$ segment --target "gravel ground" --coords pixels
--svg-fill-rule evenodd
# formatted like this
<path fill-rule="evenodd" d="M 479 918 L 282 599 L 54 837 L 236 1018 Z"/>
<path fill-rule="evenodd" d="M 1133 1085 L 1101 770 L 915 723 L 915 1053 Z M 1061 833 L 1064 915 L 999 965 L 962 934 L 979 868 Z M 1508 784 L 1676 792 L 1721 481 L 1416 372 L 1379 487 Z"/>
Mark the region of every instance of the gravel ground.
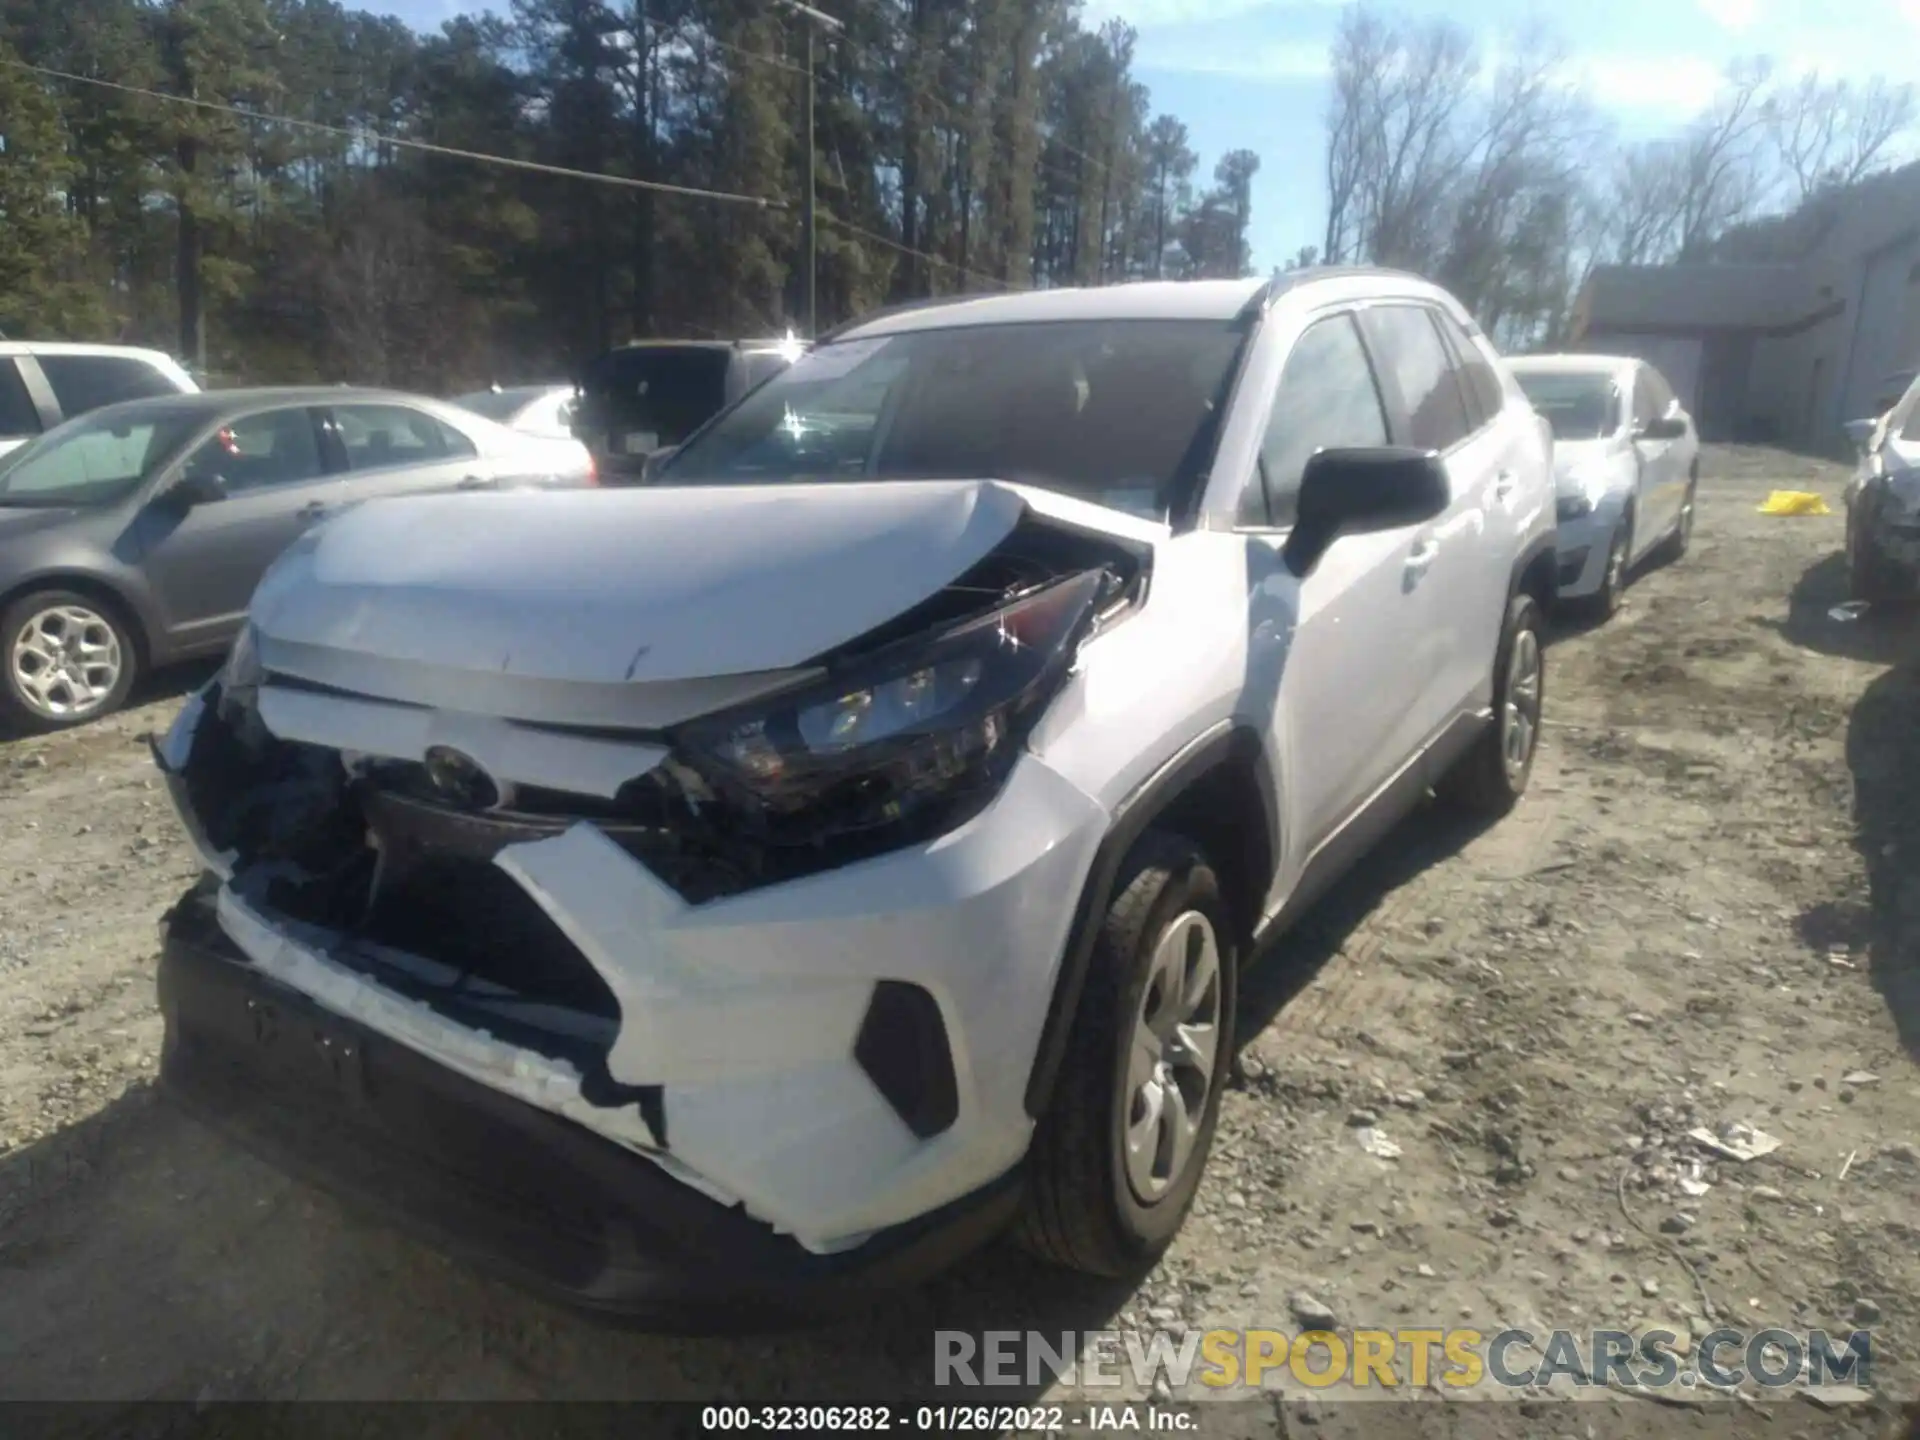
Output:
<path fill-rule="evenodd" d="M 1560 636 L 1549 653 L 1549 733 L 1526 804 L 1501 826 L 1473 833 L 1430 814 L 1413 818 L 1250 977 L 1241 1068 L 1197 1212 L 1165 1263 L 1138 1285 L 1089 1286 L 998 1249 L 864 1317 L 805 1334 L 722 1340 L 665 1339 L 608 1329 L 527 1298 L 366 1222 L 234 1150 L 155 1100 L 154 923 L 193 872 L 142 738 L 170 721 L 178 691 L 78 734 L 0 746 L 0 1399 L 817 1399 L 926 1385 L 933 1328 L 1293 1327 L 1309 1300 L 1350 1326 L 1590 1327 L 1663 1322 L 1683 1336 L 1714 1324 L 1874 1330 L 1876 1389 L 1908 1398 L 1920 1375 L 1920 627 L 1905 617 L 1832 618 L 1844 589 L 1839 517 L 1773 519 L 1754 510 L 1768 487 L 1822 488 L 1838 510 L 1839 468 L 1766 450 L 1709 451 L 1693 553 L 1639 578 L 1619 618 Z M 1746 1163 L 1707 1160 L 1685 1132 L 1738 1120 L 1779 1138 L 1777 1152 Z M 1788 1409 L 1721 1405 L 1767 1434 L 1832 1433 L 1855 1422 L 1797 1401 Z M 1531 1403 L 1514 1433 L 1544 1433 L 1563 1406 Z M 1257 1407 L 1265 1434 L 1300 1414 L 1291 1402 Z M 1362 1148 L 1371 1133 L 1400 1147 L 1391 1160 Z"/>

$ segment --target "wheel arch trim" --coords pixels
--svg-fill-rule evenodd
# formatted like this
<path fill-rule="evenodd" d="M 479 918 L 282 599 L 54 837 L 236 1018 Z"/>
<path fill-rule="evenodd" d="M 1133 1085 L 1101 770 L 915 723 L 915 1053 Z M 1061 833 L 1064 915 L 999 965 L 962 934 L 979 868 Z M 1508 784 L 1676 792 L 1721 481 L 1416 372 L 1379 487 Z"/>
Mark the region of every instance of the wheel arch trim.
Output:
<path fill-rule="evenodd" d="M 1243 722 L 1224 719 L 1192 739 L 1139 784 L 1116 807 L 1079 896 L 1026 1088 L 1025 1109 L 1035 1120 L 1045 1113 L 1056 1083 L 1079 1007 L 1100 923 L 1112 901 L 1122 865 L 1142 834 L 1194 787 L 1226 766 L 1246 765 L 1260 778 L 1259 788 L 1266 817 L 1268 855 L 1276 855 L 1279 836 L 1278 798 L 1259 731 Z"/>

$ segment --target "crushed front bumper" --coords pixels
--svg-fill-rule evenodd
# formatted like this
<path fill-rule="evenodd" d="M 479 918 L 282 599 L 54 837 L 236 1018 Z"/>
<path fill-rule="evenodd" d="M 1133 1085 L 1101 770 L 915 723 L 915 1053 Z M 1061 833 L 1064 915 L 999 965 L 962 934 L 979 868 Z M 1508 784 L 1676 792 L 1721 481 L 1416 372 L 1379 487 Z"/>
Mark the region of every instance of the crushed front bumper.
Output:
<path fill-rule="evenodd" d="M 192 800 L 197 735 L 218 709 L 196 696 L 155 756 L 214 878 L 211 920 L 227 956 L 256 980 L 490 1094 L 496 1104 L 528 1107 L 628 1155 L 631 1163 L 818 1256 L 865 1254 L 877 1240 L 975 1195 L 1018 1168 L 1033 1134 L 1025 1099 L 1079 894 L 1109 820 L 1103 809 L 1034 756 L 1022 756 L 987 809 L 940 838 L 807 876 L 692 904 L 614 840 L 610 821 L 564 820 L 541 836 L 504 822 L 385 799 L 364 813 L 409 812 L 386 840 L 471 850 L 417 948 L 298 920 L 275 908 L 269 883 L 231 852 L 214 853 Z M 431 983 L 421 969 L 469 970 L 470 916 L 481 909 L 538 976 L 547 1016 L 592 1023 L 561 1036 L 525 1003 L 515 1012 L 468 984 Z M 368 708 L 336 697 L 315 705 L 302 742 L 359 748 Z M 522 765 L 536 740 L 543 766 L 571 757 L 574 738 L 551 731 L 507 736 L 500 751 Z M 554 977 L 565 973 L 585 1009 L 563 1007 Z M 405 975 L 391 961 L 422 962 Z"/>
<path fill-rule="evenodd" d="M 808 1314 L 941 1269 L 1003 1228 L 1018 1200 L 1018 1172 L 841 1254 L 821 1255 L 676 1180 L 647 1159 L 568 1120 L 473 1081 L 261 974 L 221 929 L 210 888 L 185 896 L 165 920 L 158 984 L 166 1030 L 160 1077 L 166 1094 L 269 1159 L 521 1285 L 576 1305 L 697 1328 L 735 1323 L 748 1305 L 761 1320 Z"/>

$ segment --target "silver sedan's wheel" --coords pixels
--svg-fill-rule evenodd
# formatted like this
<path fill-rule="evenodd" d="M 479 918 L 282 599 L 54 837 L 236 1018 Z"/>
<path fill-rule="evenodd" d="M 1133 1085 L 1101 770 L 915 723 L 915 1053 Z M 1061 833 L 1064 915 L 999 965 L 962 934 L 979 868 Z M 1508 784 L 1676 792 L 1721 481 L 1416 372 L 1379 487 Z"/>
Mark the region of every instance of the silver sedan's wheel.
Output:
<path fill-rule="evenodd" d="M 7 610 L 4 620 L 7 706 L 16 722 L 35 728 L 57 728 L 93 719 L 119 706 L 130 687 L 137 660 L 130 637 L 107 607 L 89 597 L 69 592 L 45 592 L 23 598 Z"/>
<path fill-rule="evenodd" d="M 1141 1202 L 1156 1202 L 1182 1180 L 1193 1159 L 1211 1092 L 1220 1037 L 1221 969 L 1219 941 L 1210 920 L 1198 911 L 1188 911 L 1176 917 L 1160 937 L 1135 1021 L 1128 1068 L 1125 1161 L 1129 1183 Z"/>
<path fill-rule="evenodd" d="M 1541 652 L 1537 633 L 1530 628 L 1516 633 L 1511 645 L 1500 725 L 1503 758 L 1509 782 L 1517 782 L 1527 775 L 1536 744 L 1542 708 L 1542 675 Z"/>

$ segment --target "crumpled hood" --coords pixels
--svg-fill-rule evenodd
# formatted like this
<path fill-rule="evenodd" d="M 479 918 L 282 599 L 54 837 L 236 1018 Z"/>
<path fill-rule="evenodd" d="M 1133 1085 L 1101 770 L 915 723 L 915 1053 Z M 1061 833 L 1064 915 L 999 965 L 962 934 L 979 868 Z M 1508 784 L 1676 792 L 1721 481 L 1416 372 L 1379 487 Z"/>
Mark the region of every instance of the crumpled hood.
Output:
<path fill-rule="evenodd" d="M 545 684 L 576 692 L 788 671 L 882 624 L 929 597 L 986 555 L 1014 529 L 1026 507 L 1017 491 L 989 481 L 915 481 L 443 495 L 375 502 L 350 510 L 296 543 L 267 574 L 250 612 L 268 668 L 392 698 L 444 704 L 449 680 L 465 676 L 475 705 L 529 716 L 554 707 L 501 700 L 502 689 Z M 437 697 L 394 693 L 410 668 Z M 384 679 L 362 686 L 351 679 L 356 667 Z"/>

